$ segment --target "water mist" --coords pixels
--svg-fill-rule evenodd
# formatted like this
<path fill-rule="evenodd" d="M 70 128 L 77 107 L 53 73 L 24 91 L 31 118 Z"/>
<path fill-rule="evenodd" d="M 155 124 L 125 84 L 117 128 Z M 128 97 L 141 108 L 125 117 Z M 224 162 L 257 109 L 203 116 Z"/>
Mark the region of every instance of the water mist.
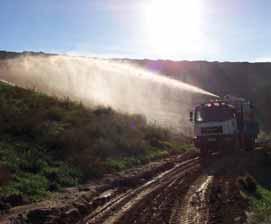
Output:
<path fill-rule="evenodd" d="M 188 120 L 188 112 L 191 108 L 191 101 L 194 94 L 202 94 L 211 96 L 215 95 L 194 86 L 186 84 L 146 70 L 124 63 L 88 58 L 64 56 L 39 56 L 23 55 L 16 58 L 0 61 L 0 79 L 13 83 L 21 87 L 35 89 L 50 95 L 61 97 L 68 97 L 73 100 L 80 101 L 87 106 L 109 106 L 116 110 L 126 113 L 135 113 L 144 115 L 149 122 L 154 122 L 162 126 L 172 128 L 176 130 L 184 131 L 190 126 Z"/>

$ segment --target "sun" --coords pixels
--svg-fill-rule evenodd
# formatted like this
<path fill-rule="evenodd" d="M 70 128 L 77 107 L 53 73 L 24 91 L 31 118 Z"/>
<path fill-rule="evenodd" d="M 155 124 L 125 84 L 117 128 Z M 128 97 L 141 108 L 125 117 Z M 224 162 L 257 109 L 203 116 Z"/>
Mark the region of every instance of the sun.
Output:
<path fill-rule="evenodd" d="M 148 43 L 158 54 L 168 56 L 176 54 L 179 51 L 186 52 L 190 52 L 195 51 L 198 45 L 199 36 L 201 35 L 201 29 L 202 9 L 201 0 L 150 0 L 149 4 L 145 8 L 145 25 Z"/>

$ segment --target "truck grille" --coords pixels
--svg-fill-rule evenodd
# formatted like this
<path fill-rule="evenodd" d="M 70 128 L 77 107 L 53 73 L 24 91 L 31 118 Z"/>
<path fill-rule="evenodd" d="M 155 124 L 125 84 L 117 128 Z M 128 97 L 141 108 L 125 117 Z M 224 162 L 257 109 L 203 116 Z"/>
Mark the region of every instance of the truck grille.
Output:
<path fill-rule="evenodd" d="M 201 128 L 202 135 L 203 134 L 218 134 L 223 133 L 223 130 L 221 126 L 217 127 L 209 127 Z"/>

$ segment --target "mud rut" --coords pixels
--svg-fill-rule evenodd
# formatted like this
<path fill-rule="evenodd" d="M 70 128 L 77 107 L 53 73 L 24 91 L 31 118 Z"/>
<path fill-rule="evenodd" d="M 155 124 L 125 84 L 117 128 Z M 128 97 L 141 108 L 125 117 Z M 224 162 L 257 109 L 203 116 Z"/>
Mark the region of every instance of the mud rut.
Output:
<path fill-rule="evenodd" d="M 87 224 L 96 223 L 154 223 L 161 222 L 167 223 L 172 218 L 172 224 L 175 218 L 171 217 L 171 211 L 177 208 L 175 199 L 178 199 L 178 195 L 185 193 L 185 192 L 199 171 L 199 157 L 178 164 L 173 168 L 159 175 L 150 181 L 142 185 L 137 188 L 118 195 L 104 205 L 98 208 L 83 220 L 81 223 L 89 223 Z"/>
<path fill-rule="evenodd" d="M 118 223 L 122 224 L 129 223 L 170 223 L 174 224 L 181 223 L 185 224 L 196 223 L 194 224 L 209 223 L 209 206 L 208 193 L 213 180 L 213 176 L 206 176 L 201 173 L 200 159 L 198 157 L 179 163 L 173 168 L 159 175 L 150 181 L 142 185 L 135 189 L 128 190 L 123 193 L 117 194 L 109 201 L 96 209 L 79 223 L 95 224 L 100 223 Z"/>
<path fill-rule="evenodd" d="M 73 218 L 69 221 L 63 221 L 61 215 L 47 223 L 102 224 L 102 223 L 109 224 L 124 224 L 129 223 L 144 224 L 148 223 L 152 224 L 157 223 L 164 224 L 192 224 L 235 223 L 244 223 L 245 221 L 243 214 L 245 210 L 235 202 L 242 201 L 239 197 L 239 189 L 235 187 L 235 179 L 230 177 L 214 175 L 214 168 L 211 172 L 203 168 L 198 156 L 191 157 L 193 158 L 176 160 L 172 166 L 139 185 L 135 186 L 113 186 L 88 202 L 90 208 L 86 214 Z"/>

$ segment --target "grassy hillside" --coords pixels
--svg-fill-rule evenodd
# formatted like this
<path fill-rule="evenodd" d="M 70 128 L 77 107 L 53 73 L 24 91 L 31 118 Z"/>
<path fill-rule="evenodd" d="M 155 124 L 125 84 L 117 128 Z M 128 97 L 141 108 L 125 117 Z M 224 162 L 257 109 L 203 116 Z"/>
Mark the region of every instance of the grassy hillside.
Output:
<path fill-rule="evenodd" d="M 49 192 L 58 190 L 64 187 L 73 186 L 104 174 L 121 170 L 153 160 L 184 149 L 185 145 L 179 143 L 185 139 L 172 137 L 168 131 L 152 125 L 148 125 L 143 117 L 136 115 L 128 115 L 118 113 L 109 108 L 102 108 L 88 109 L 79 104 L 71 102 L 68 100 L 60 101 L 42 94 L 17 87 L 12 87 L 0 82 L 0 196 L 5 197 L 9 195 L 22 195 L 32 200 L 36 200 L 44 196 Z"/>

